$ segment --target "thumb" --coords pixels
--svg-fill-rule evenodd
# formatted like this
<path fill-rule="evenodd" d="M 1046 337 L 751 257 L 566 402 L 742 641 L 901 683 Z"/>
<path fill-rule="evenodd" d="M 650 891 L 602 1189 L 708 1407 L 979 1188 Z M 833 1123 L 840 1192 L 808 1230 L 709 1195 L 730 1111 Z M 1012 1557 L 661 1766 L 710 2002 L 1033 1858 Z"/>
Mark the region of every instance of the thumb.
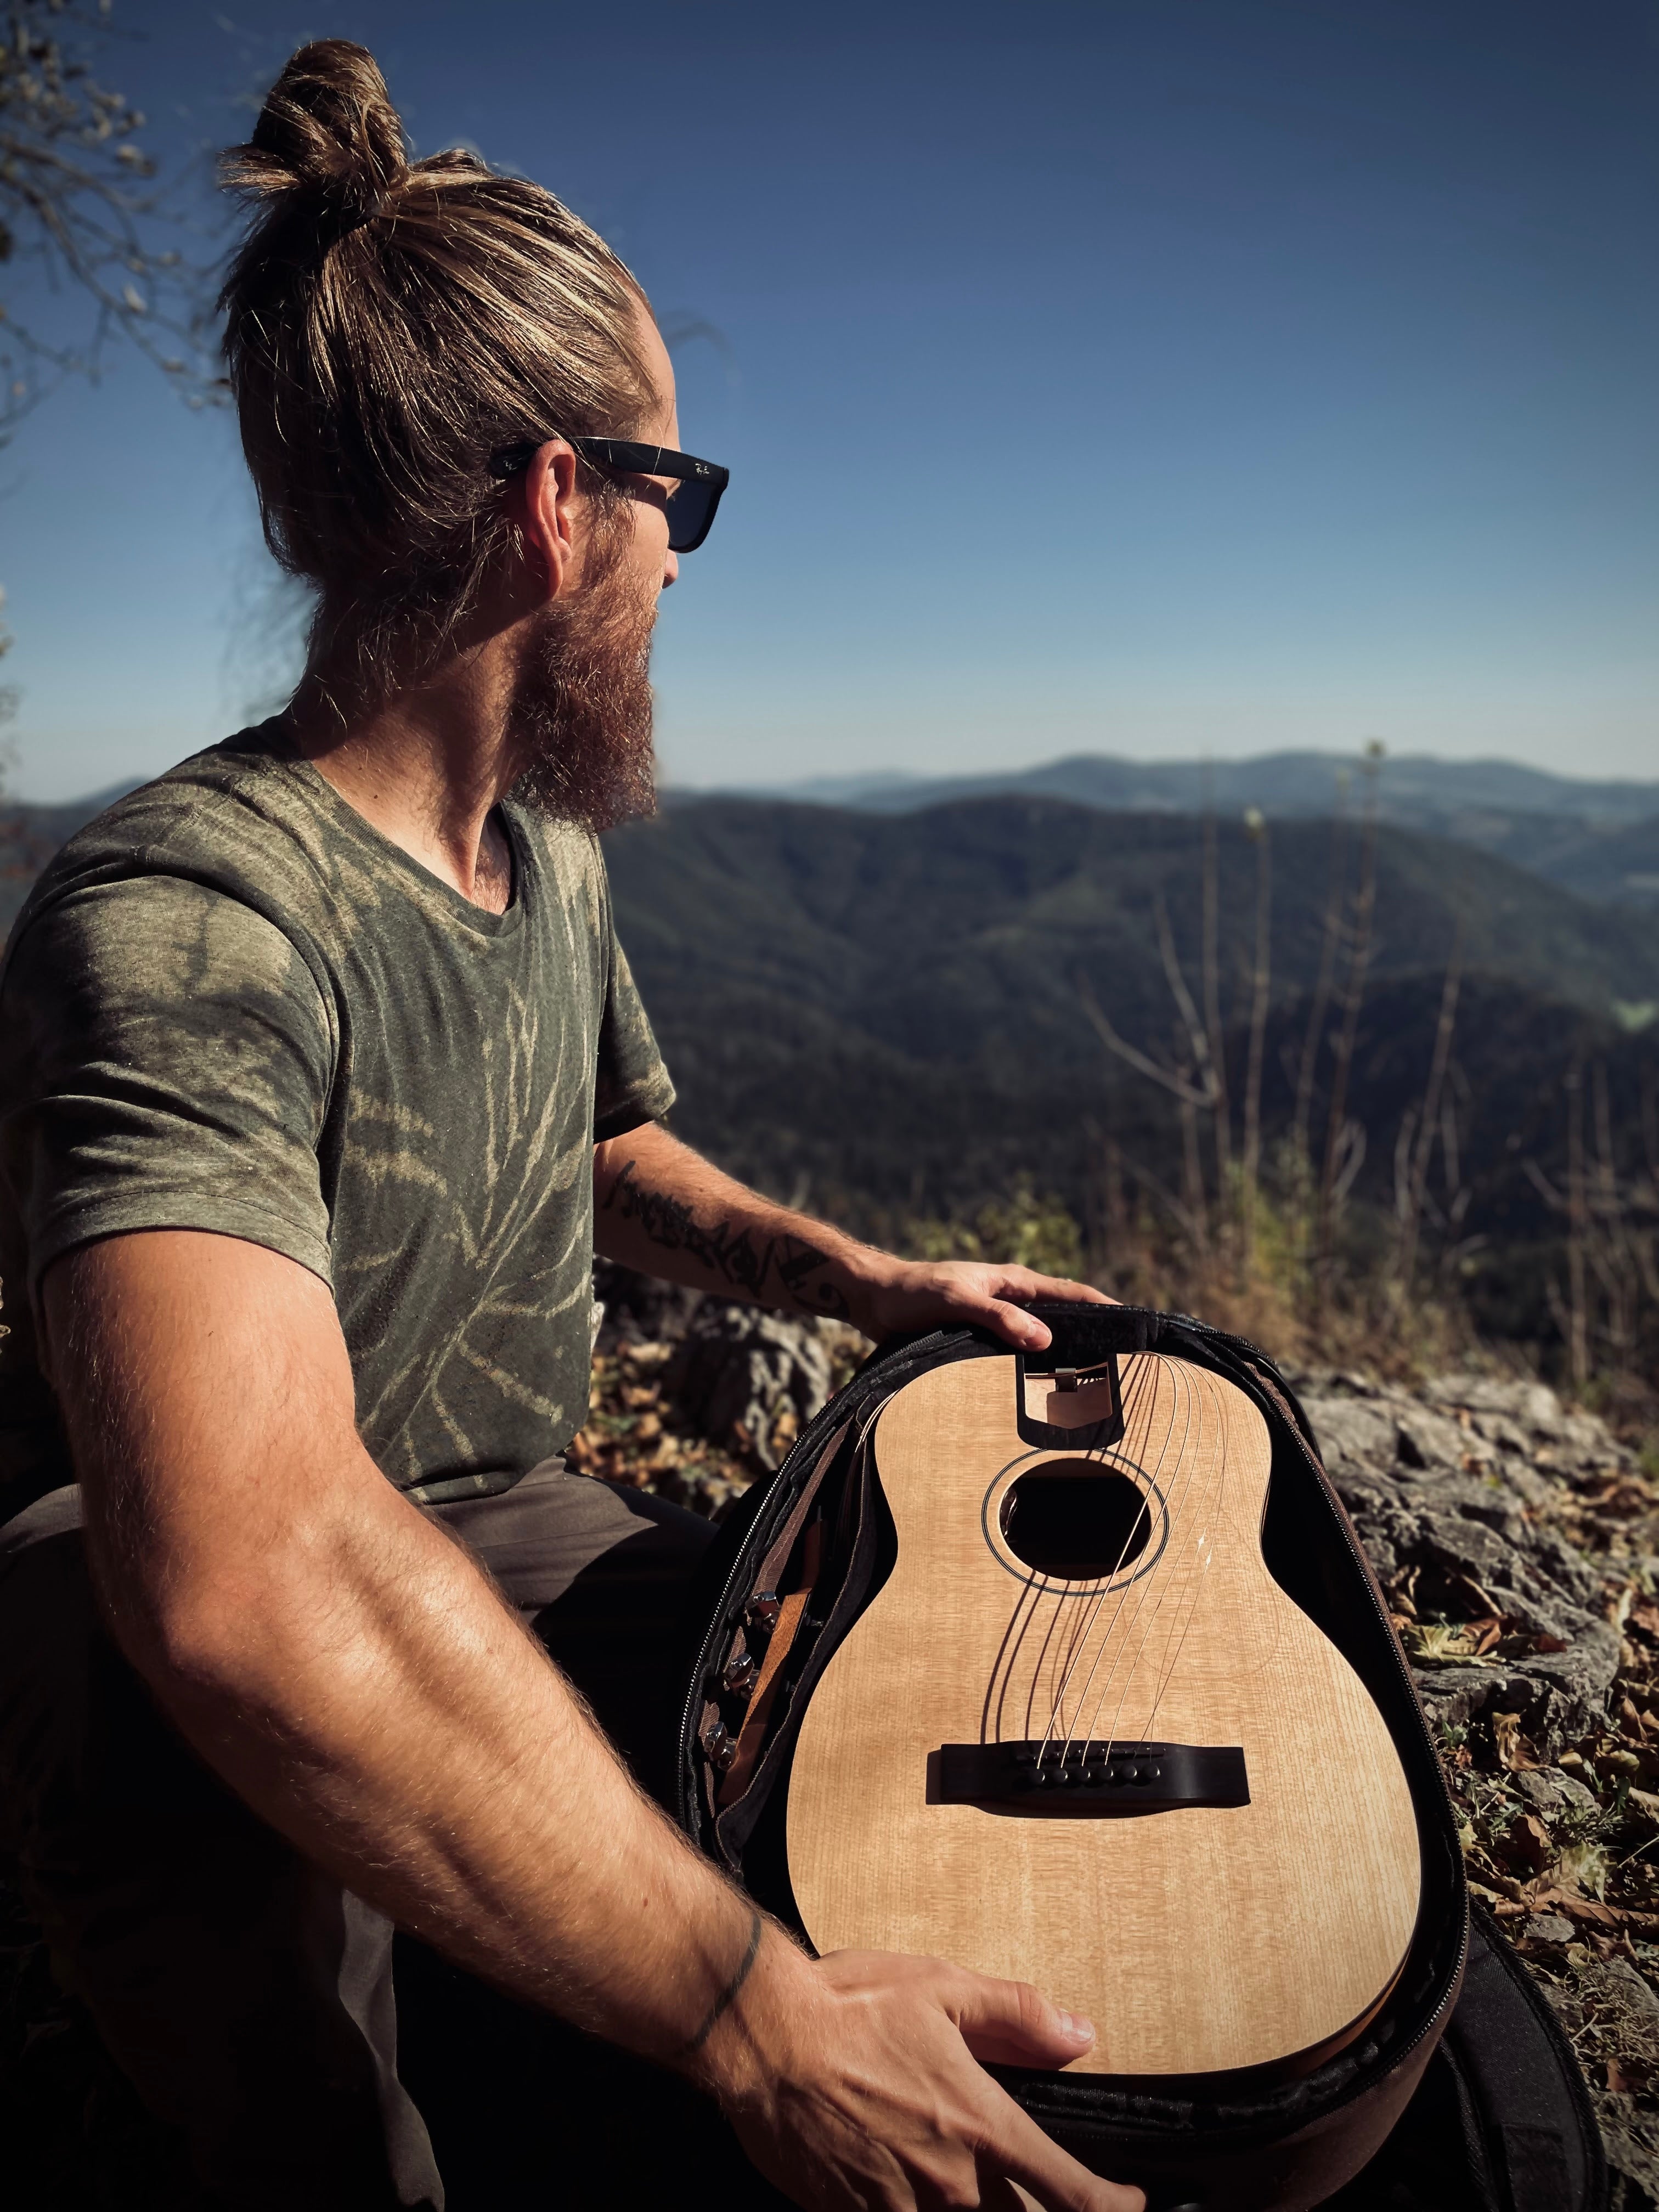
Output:
<path fill-rule="evenodd" d="M 987 1304 L 984 1317 L 988 1325 L 999 1332 L 1011 1344 L 1022 1350 L 1042 1350 L 1052 1341 L 1052 1333 L 1040 1319 L 1023 1308 L 1002 1299 L 991 1298 Z"/>
<path fill-rule="evenodd" d="M 974 2056 L 983 2062 L 1061 2067 L 1083 2055 L 1096 2039 L 1092 2021 L 1062 2009 L 1029 1984 L 964 1972 L 946 2001 L 946 2008 Z"/>

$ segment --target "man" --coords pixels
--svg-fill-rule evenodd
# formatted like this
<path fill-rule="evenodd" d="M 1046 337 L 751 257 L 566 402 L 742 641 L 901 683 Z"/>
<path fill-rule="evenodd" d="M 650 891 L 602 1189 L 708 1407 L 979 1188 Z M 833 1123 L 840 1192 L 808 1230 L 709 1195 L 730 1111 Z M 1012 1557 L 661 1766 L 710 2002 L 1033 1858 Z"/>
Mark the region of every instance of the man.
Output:
<path fill-rule="evenodd" d="M 758 2176 L 704 2142 L 690 2195 L 830 2206 L 1038 2203 L 1106 2212 L 1140 2200 L 1084 2172 L 1024 2118 L 975 2060 L 1064 2065 L 1091 2037 L 1036 1993 L 931 1962 L 870 1954 L 811 1960 L 688 1848 L 639 1784 L 665 1787 L 674 1610 L 707 1534 L 690 1516 L 566 1474 L 556 1456 L 586 1407 L 592 1248 L 705 1289 L 848 1319 L 872 1336 L 955 1318 L 1038 1346 L 1048 1334 L 1018 1303 L 1062 1285 L 1015 1267 L 906 1265 L 756 1197 L 676 1143 L 661 1124 L 673 1095 L 615 939 L 593 830 L 649 804 L 648 637 L 657 594 L 711 521 L 720 476 L 680 454 L 671 367 L 641 294 L 606 247 L 547 194 L 454 154 L 410 167 L 380 75 L 362 49 L 329 41 L 294 57 L 228 177 L 263 205 L 226 288 L 228 361 L 270 543 L 318 594 L 309 666 L 290 710 L 125 800 L 59 856 L 13 933 L 3 985 L 5 1350 L 0 1437 L 12 1516 L 0 1540 L 0 1744 L 10 1830 L 37 1907 L 116 2058 L 188 2142 L 210 2202 L 241 2207 L 428 2205 L 458 2204 L 558 2197 L 586 2119 L 550 2068 L 507 2111 L 440 2121 L 460 2021 L 568 2021 L 717 2099 Z M 422 1939 L 410 1980 L 452 2020 L 452 2048 L 428 2041 L 418 2104 L 396 2043 L 392 1926 Z M 653 2203 L 664 2188 L 646 2140 L 566 2201 Z M 661 2111 L 696 2135 L 664 2075 L 634 2075 L 639 2135 Z M 515 2131 L 536 2148 L 514 2191 L 478 2141 Z"/>

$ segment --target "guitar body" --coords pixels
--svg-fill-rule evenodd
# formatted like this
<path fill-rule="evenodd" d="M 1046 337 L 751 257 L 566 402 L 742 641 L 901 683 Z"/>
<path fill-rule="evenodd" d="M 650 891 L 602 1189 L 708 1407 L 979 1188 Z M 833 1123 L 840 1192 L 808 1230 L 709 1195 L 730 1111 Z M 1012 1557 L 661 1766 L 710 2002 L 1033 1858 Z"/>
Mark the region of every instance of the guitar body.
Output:
<path fill-rule="evenodd" d="M 1181 1360 L 1135 1353 L 1119 1363 L 1121 1436 L 1109 1444 L 1033 1446 L 1020 1431 L 1013 1357 L 965 1360 L 927 1370 L 888 1401 L 873 1433 L 876 1465 L 897 1534 L 896 1565 L 823 1669 L 803 1717 L 790 1774 L 787 1836 L 790 1878 L 804 1926 L 817 1951 L 872 1947 L 935 1955 L 1034 1985 L 1097 2025 L 1097 2042 L 1070 2070 L 1125 2076 L 1189 2076 L 1264 2067 L 1301 2071 L 1358 2031 L 1397 1978 L 1417 1920 L 1421 1877 L 1418 1831 L 1407 1782 L 1383 1718 L 1346 1659 L 1273 1580 L 1261 1552 L 1271 1449 L 1262 1416 L 1232 1383 Z M 1066 1419 L 1067 1401 L 1043 1386 L 1048 1420 Z"/>

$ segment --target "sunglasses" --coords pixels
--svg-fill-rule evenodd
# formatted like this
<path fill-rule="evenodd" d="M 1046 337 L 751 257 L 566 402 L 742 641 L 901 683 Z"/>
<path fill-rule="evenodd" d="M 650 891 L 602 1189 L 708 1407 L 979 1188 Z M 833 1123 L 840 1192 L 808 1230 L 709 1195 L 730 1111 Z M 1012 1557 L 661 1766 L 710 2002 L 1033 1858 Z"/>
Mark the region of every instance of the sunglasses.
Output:
<path fill-rule="evenodd" d="M 586 461 L 599 469 L 676 480 L 665 502 L 670 550 L 685 554 L 698 549 L 708 536 L 731 472 L 726 468 L 672 449 L 605 437 L 580 437 L 568 441 Z M 539 447 L 539 441 L 507 447 L 491 458 L 490 473 L 504 480 L 526 469 Z"/>

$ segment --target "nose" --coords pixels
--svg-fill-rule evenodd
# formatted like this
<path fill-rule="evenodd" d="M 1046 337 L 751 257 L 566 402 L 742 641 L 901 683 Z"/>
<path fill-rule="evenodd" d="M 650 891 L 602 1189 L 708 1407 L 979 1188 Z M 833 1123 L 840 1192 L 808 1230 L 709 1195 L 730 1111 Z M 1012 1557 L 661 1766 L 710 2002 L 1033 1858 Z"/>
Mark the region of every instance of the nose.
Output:
<path fill-rule="evenodd" d="M 663 580 L 663 588 L 666 589 L 677 580 L 679 571 L 678 555 L 671 550 L 665 552 Z"/>

